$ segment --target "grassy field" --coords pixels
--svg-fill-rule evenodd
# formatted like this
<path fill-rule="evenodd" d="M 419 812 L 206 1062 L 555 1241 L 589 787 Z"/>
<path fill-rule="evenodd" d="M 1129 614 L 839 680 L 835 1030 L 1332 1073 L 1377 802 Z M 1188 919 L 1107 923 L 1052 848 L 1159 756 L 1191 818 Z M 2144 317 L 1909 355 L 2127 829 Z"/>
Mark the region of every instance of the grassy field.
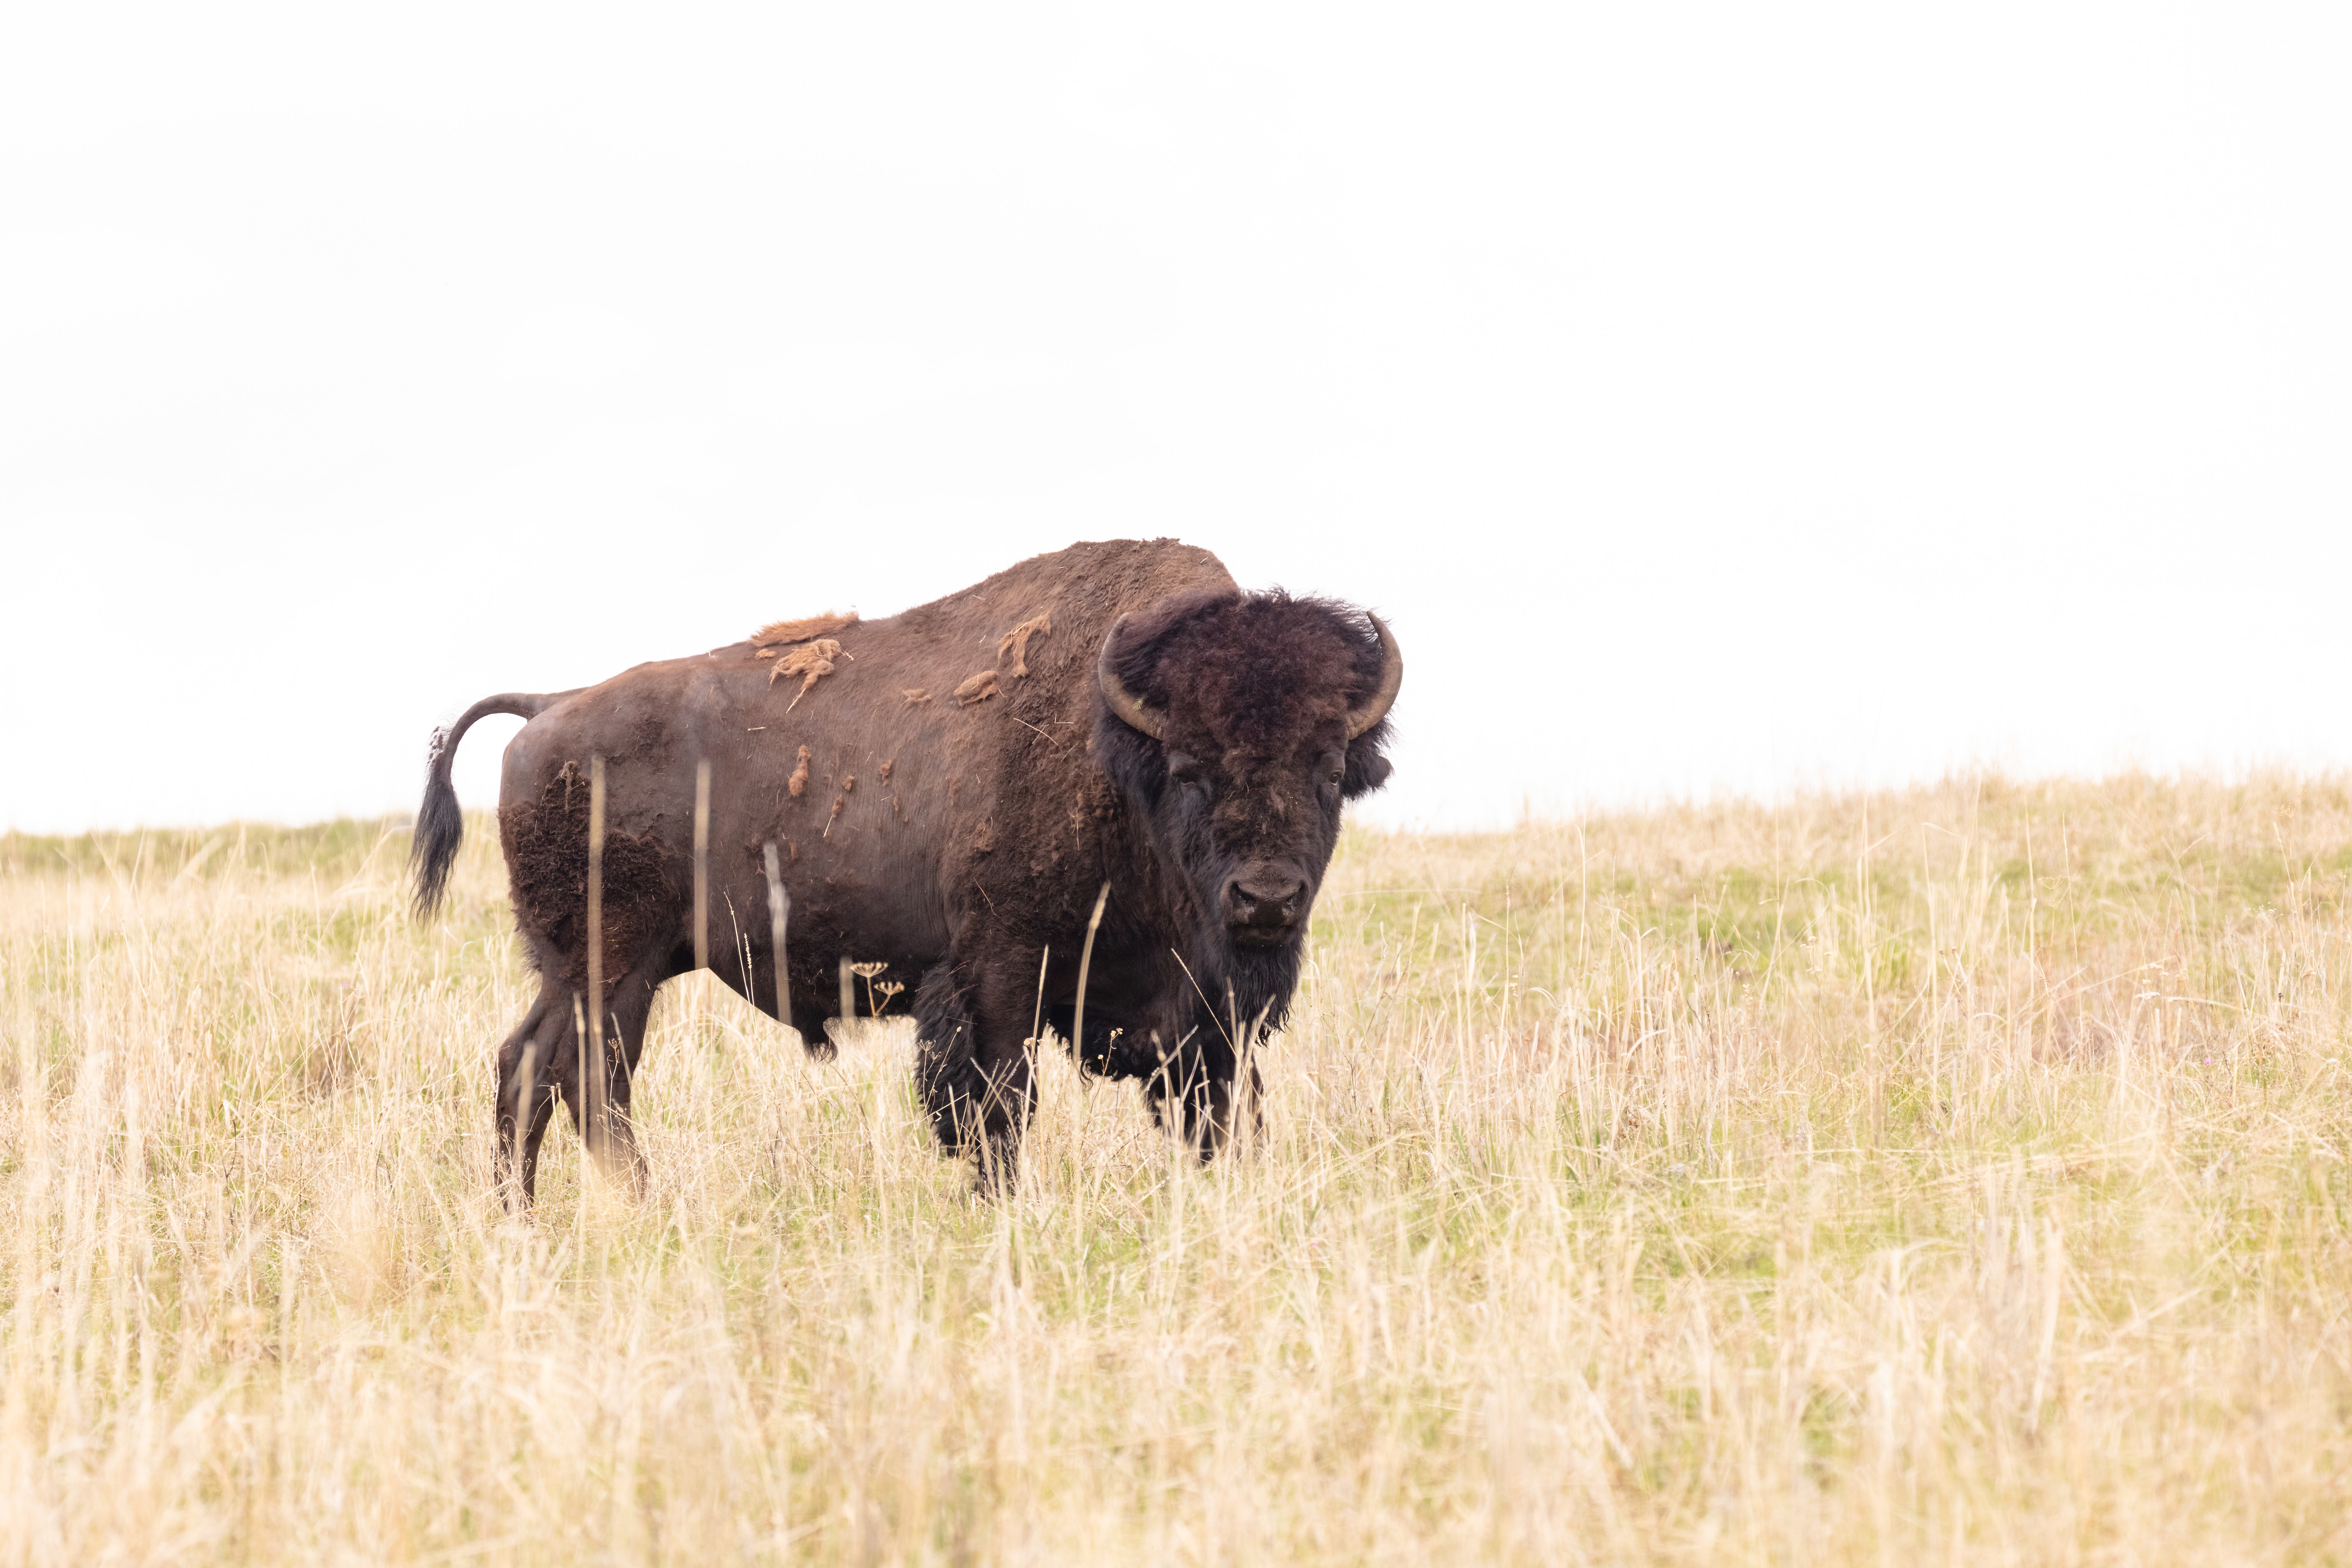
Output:
<path fill-rule="evenodd" d="M 583 1175 L 577 1139 L 554 1132 L 537 1223 L 510 1223 L 488 1196 L 489 1052 L 529 1000 L 490 835 L 470 833 L 448 919 L 421 929 L 403 913 L 404 836 L 367 826 L 0 843 L 0 1561 L 16 1562 L 2352 1562 L 2352 783 L 2278 777 L 2246 784 L 1962 782 L 1896 795 L 1654 811 L 1465 838 L 1348 837 L 1325 890 L 1295 1026 L 1267 1048 L 1265 1140 L 1206 1170 L 1176 1157 L 1126 1086 L 1088 1083 L 1053 1056 L 1018 1198 L 979 1205 L 919 1121 L 905 1025 L 866 1026 L 825 1066 L 717 986 L 678 984 L 658 1005 L 639 1102 L 654 1186 L 642 1202 Z"/>

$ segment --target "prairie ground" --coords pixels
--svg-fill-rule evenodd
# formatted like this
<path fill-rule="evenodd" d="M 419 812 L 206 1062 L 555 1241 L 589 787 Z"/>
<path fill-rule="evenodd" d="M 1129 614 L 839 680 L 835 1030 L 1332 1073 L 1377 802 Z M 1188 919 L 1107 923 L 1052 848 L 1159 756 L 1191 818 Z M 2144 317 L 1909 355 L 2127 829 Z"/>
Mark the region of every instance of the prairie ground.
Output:
<path fill-rule="evenodd" d="M 0 843 L 0 1556 L 9 1563 L 1165 1562 L 2285 1563 L 2352 1561 L 2352 783 L 2271 776 L 2241 785 L 2127 777 L 2094 784 L 1963 780 L 1906 793 L 1600 816 L 1481 837 L 1348 837 L 1323 895 L 1293 1026 L 1265 1047 L 1263 1139 L 1202 1169 L 1155 1132 L 1131 1086 L 1086 1081 L 1051 1052 L 1017 1198 L 976 1204 L 919 1118 L 904 1024 L 860 1025 L 831 1065 L 698 976 L 658 1004 L 637 1104 L 654 1182 L 639 1200 L 583 1172 L 577 1138 L 555 1130 L 537 1220 L 509 1221 L 488 1190 L 490 1054 L 532 992 L 508 921 L 493 837 L 473 824 L 446 918 L 418 927 L 404 912 L 404 837 L 373 825 Z"/>

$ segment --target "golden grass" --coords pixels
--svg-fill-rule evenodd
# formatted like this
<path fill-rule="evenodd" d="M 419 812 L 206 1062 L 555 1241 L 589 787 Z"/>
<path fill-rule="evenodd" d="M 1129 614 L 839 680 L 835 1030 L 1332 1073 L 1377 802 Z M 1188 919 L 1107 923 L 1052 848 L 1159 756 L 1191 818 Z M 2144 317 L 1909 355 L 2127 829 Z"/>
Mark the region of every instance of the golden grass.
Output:
<path fill-rule="evenodd" d="M 8 1562 L 1120 1561 L 2299 1562 L 2352 1558 L 2352 1288 L 2346 1075 L 2352 793 L 2341 780 L 2166 784 L 2129 777 L 2096 785 L 1964 782 L 1898 795 L 1659 811 L 1459 839 L 1349 837 L 1326 889 L 1295 1026 L 1267 1049 L 1264 1144 L 1203 1171 L 1175 1156 L 1126 1086 L 1088 1084 L 1054 1058 L 1017 1199 L 979 1205 L 931 1147 L 910 1094 L 904 1028 L 868 1028 L 827 1067 L 717 987 L 674 986 L 658 1009 L 638 1106 L 655 1186 L 642 1204 L 583 1176 L 576 1138 L 553 1133 L 539 1221 L 510 1224 L 488 1195 L 488 1054 L 528 1000 L 488 835 L 474 825 L 445 924 L 410 926 L 396 878 L 405 839 L 356 829 L 0 843 L 0 1194 L 13 1233 L 0 1247 L 0 1557 Z"/>

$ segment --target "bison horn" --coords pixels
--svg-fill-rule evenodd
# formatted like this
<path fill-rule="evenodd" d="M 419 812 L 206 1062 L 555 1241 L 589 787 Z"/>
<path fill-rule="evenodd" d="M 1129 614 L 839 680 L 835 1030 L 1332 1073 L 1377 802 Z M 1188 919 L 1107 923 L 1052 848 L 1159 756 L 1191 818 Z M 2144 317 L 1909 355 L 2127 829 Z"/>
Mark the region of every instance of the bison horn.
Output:
<path fill-rule="evenodd" d="M 1348 738 L 1352 741 L 1382 721 L 1401 689 L 1403 668 L 1401 649 L 1393 635 L 1379 616 L 1367 611 L 1367 617 L 1379 636 L 1382 648 L 1382 669 L 1378 688 L 1363 704 L 1350 710 L 1348 721 Z"/>
<path fill-rule="evenodd" d="M 1165 741 L 1166 723 L 1163 717 L 1150 713 L 1118 676 L 1114 665 L 1114 651 L 1128 616 L 1120 616 L 1103 642 L 1097 667 L 1098 686 L 1108 706 L 1118 718 L 1132 728 L 1156 740 Z"/>

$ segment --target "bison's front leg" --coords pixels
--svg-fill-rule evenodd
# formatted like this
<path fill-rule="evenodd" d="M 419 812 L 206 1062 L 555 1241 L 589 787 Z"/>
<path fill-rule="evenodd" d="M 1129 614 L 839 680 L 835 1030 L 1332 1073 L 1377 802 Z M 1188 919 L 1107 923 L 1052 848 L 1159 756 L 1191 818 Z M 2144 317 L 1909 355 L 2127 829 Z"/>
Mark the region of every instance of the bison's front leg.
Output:
<path fill-rule="evenodd" d="M 919 1083 L 937 1136 L 949 1151 L 976 1157 L 975 1187 L 983 1195 L 1008 1194 L 1014 1185 L 1021 1141 L 1035 1096 L 1030 1043 L 1024 1033 L 1027 1018 L 1010 1023 L 1003 1007 L 990 1007 L 986 985 L 960 984 L 953 964 L 941 964 L 926 974 L 917 996 Z"/>
<path fill-rule="evenodd" d="M 1233 1047 L 1218 1032 L 1195 1029 L 1179 1047 L 1162 1054 L 1158 1068 L 1146 1079 L 1145 1089 L 1156 1123 L 1173 1128 L 1202 1160 L 1207 1161 L 1233 1142 L 1237 1128 L 1245 1123 L 1254 1132 L 1262 1126 L 1257 1109 L 1261 1081 L 1254 1065 L 1238 1061 Z"/>
<path fill-rule="evenodd" d="M 614 987 L 607 1000 L 604 1043 L 606 1080 L 603 1100 L 604 1121 L 599 1136 L 587 1140 L 605 1175 L 628 1186 L 637 1196 L 643 1196 L 648 1184 L 646 1165 L 637 1142 L 631 1112 L 632 1092 L 654 996 L 671 971 L 664 954 L 655 953 L 644 960 Z"/>

